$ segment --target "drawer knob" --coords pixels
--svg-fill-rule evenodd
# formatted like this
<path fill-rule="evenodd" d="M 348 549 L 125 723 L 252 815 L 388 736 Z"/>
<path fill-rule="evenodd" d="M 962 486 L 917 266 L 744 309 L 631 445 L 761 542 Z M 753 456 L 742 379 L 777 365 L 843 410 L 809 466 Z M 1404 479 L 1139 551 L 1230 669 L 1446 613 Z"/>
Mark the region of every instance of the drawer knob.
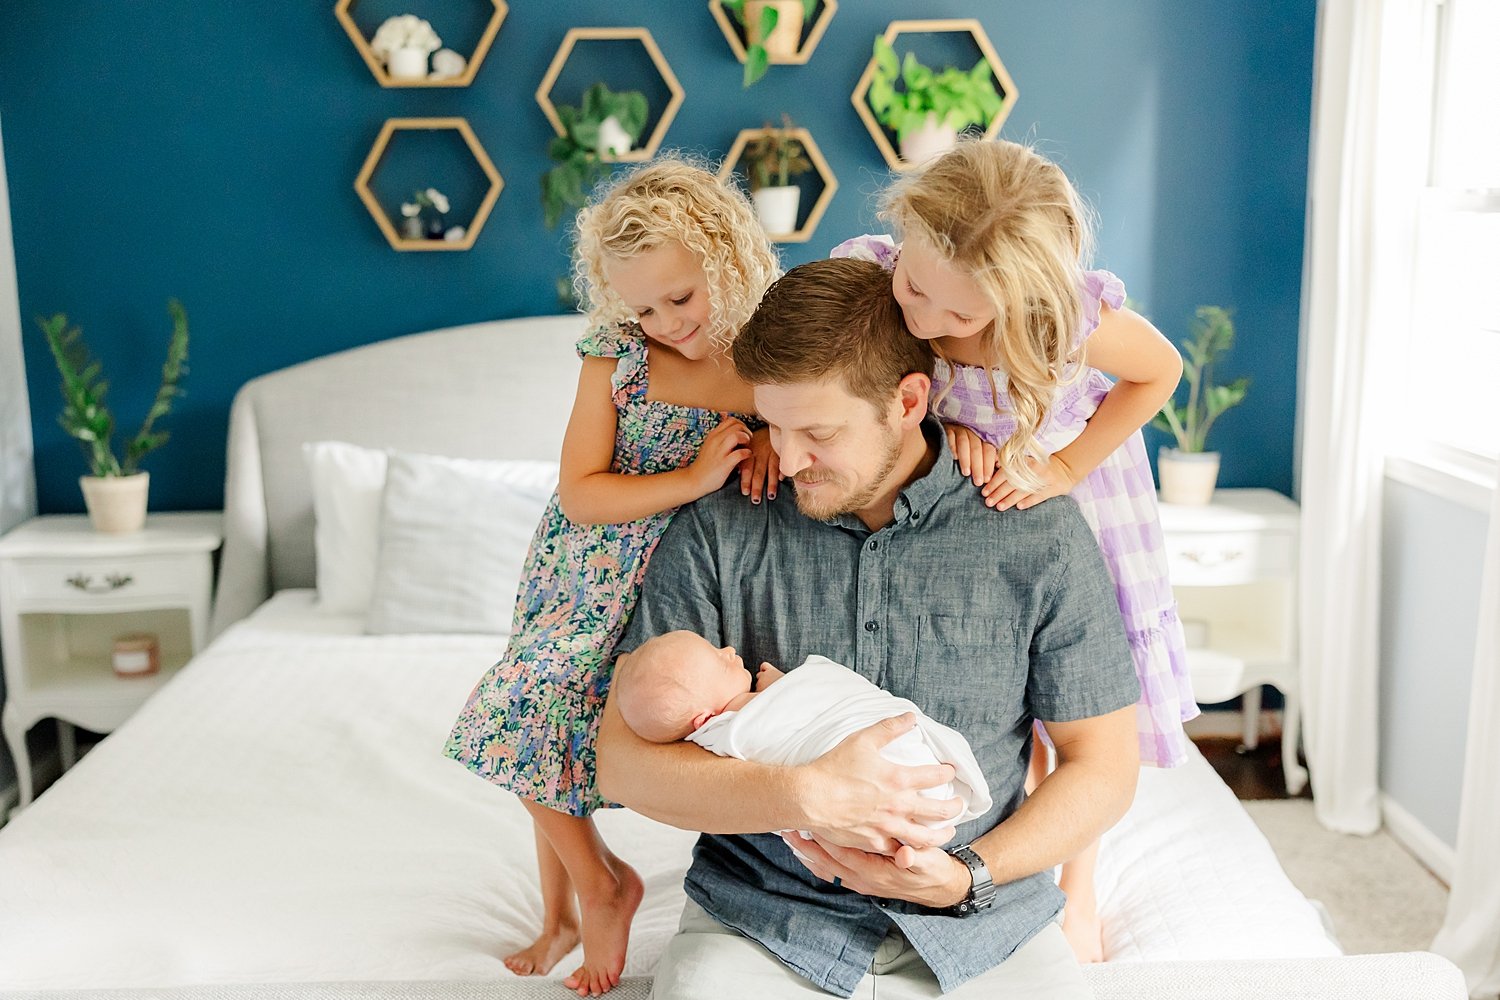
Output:
<path fill-rule="evenodd" d="M 1242 558 L 1245 553 L 1241 550 L 1224 550 L 1216 554 L 1203 552 L 1196 550 L 1187 550 L 1182 553 L 1184 558 L 1189 561 L 1205 567 L 1212 567 L 1229 563 Z"/>
<path fill-rule="evenodd" d="M 130 574 L 112 573 L 104 577 L 102 583 L 94 584 L 92 576 L 81 573 L 77 573 L 65 580 L 66 584 L 84 593 L 95 594 L 109 593 L 120 589 L 133 582 L 133 578 Z"/>

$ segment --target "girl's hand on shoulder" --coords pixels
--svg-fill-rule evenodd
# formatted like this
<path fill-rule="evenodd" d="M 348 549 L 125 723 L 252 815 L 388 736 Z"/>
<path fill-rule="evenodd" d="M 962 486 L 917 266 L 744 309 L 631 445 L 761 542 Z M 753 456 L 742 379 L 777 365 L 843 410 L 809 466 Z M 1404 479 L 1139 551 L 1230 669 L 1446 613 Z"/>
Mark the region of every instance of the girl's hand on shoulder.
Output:
<path fill-rule="evenodd" d="M 705 436 L 697 456 L 689 467 L 694 483 L 697 497 L 705 496 L 723 487 L 731 474 L 740 464 L 751 458 L 751 433 L 741 420 L 725 415 L 719 424 Z"/>
<path fill-rule="evenodd" d="M 772 501 L 776 498 L 781 477 L 779 466 L 779 458 L 771 444 L 768 428 L 762 428 L 750 433 L 750 457 L 740 463 L 741 489 L 742 495 L 750 497 L 752 503 L 759 504 L 763 495 Z"/>
<path fill-rule="evenodd" d="M 997 471 L 983 487 L 982 494 L 986 505 L 997 510 L 1006 510 L 1013 506 L 1024 510 L 1053 497 L 1068 494 L 1076 484 L 1076 479 L 1070 467 L 1055 453 L 1044 461 L 1029 460 L 1030 469 L 1044 480 L 1044 487 L 1034 492 L 1029 492 L 1008 482 L 1006 475 L 1003 470 Z"/>
<path fill-rule="evenodd" d="M 961 424 L 945 424 L 944 429 L 960 470 L 965 477 L 971 479 L 975 486 L 983 486 L 995 477 L 998 466 L 998 453 L 994 446 L 987 442 L 971 429 Z"/>

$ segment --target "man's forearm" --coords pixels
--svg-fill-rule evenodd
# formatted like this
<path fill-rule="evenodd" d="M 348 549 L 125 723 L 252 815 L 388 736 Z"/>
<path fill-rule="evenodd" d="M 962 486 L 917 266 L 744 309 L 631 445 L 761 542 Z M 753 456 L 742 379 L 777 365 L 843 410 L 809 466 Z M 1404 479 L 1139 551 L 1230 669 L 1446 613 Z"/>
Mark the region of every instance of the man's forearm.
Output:
<path fill-rule="evenodd" d="M 597 778 L 603 796 L 669 826 L 709 833 L 758 833 L 806 826 L 808 818 L 800 807 L 801 790 L 798 770 L 721 757 L 691 743 L 654 744 L 639 737 L 621 719 L 611 696 L 605 707 L 596 748 Z"/>

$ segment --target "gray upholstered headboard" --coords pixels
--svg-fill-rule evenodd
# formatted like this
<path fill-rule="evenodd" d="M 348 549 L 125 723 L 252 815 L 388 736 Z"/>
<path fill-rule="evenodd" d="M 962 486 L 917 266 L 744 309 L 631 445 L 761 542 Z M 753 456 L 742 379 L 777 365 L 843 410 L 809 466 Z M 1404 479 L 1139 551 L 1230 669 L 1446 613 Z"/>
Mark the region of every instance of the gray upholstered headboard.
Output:
<path fill-rule="evenodd" d="M 338 440 L 366 446 L 467 458 L 558 459 L 580 365 L 572 347 L 582 331 L 583 317 L 572 315 L 497 321 L 401 337 L 326 356 L 256 378 L 238 391 L 230 413 L 225 501 L 225 542 L 212 627 L 214 634 L 246 615 L 278 589 L 315 586 L 311 485 L 300 448 L 307 441 Z"/>

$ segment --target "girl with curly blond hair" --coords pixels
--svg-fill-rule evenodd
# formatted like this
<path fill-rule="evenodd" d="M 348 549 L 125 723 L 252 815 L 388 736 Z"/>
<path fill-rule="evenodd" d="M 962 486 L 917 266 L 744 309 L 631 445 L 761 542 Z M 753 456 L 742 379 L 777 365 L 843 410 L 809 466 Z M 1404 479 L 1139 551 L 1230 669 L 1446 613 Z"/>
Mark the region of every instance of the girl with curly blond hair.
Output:
<path fill-rule="evenodd" d="M 634 606 L 649 557 L 677 507 L 724 487 L 732 475 L 752 502 L 775 496 L 779 475 L 764 431 L 751 432 L 752 395 L 726 356 L 733 339 L 779 272 L 777 259 L 746 198 L 696 165 L 672 157 L 648 164 L 603 191 L 577 217 L 575 284 L 588 310 L 588 332 L 576 345 L 584 361 L 562 451 L 559 485 L 535 533 L 525 565 L 506 654 L 480 680 L 453 727 L 445 752 L 482 778 L 518 794 L 533 819 L 544 911 L 539 938 L 503 960 L 518 975 L 544 975 L 581 941 L 584 961 L 563 983 L 581 996 L 602 994 L 617 984 L 624 967 L 630 922 L 642 896 L 642 879 L 602 841 L 591 814 L 608 805 L 596 788 L 594 744 L 611 677 L 612 654 Z"/>

